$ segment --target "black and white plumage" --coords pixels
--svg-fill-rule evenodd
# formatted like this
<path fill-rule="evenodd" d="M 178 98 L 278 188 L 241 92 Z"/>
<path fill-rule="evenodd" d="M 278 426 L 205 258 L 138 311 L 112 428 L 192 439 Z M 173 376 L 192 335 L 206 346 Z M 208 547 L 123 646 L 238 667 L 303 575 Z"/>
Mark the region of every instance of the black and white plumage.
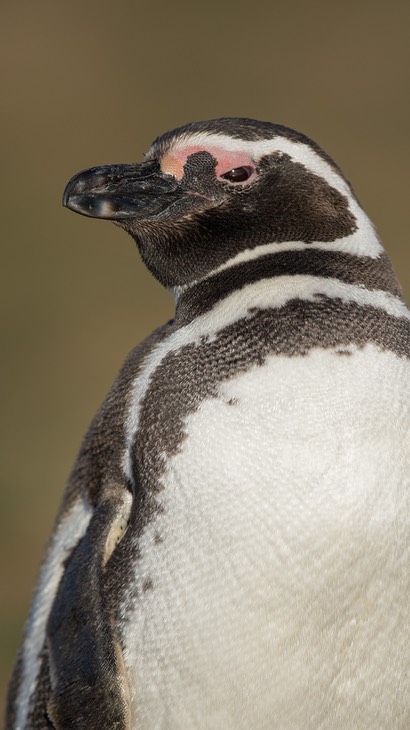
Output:
<path fill-rule="evenodd" d="M 66 186 L 65 205 L 79 213 L 113 220 L 133 236 L 147 267 L 176 294 L 176 318 L 158 330 L 130 354 L 87 435 L 72 473 L 42 567 L 25 636 L 10 688 L 7 729 L 137 729 L 370 730 L 403 730 L 410 726 L 409 507 L 410 316 L 387 257 L 372 226 L 336 164 L 310 139 L 282 126 L 242 119 L 223 119 L 190 124 L 158 138 L 141 165 L 114 165 L 83 171 Z"/>

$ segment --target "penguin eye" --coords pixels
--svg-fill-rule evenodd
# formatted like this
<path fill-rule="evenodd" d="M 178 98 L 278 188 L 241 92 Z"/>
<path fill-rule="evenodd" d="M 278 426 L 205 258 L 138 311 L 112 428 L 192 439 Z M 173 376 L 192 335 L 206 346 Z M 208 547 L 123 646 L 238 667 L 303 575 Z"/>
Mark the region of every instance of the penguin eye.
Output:
<path fill-rule="evenodd" d="M 223 179 L 228 181 L 232 183 L 240 183 L 244 182 L 249 179 L 253 172 L 253 168 L 246 166 L 235 168 L 220 176 Z"/>

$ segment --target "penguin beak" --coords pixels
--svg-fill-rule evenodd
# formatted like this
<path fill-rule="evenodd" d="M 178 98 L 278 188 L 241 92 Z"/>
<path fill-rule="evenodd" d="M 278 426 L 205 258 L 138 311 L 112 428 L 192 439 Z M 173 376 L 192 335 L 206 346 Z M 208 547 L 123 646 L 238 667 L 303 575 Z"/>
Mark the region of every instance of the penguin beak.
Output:
<path fill-rule="evenodd" d="M 168 209 L 188 194 L 172 176 L 163 174 L 157 161 L 148 161 L 140 164 L 109 165 L 90 168 L 75 175 L 66 186 L 63 196 L 63 205 L 76 212 L 87 216 L 112 220 L 122 220 L 132 218 L 144 220 L 160 219 L 167 216 Z"/>

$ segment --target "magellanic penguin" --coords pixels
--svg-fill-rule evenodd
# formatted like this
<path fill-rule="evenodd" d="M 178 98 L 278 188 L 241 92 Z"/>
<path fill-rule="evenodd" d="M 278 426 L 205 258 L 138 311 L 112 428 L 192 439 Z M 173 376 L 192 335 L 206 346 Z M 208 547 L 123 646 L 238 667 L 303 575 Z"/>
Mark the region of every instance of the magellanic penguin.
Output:
<path fill-rule="evenodd" d="M 336 164 L 310 138 L 282 126 L 244 119 L 220 119 L 190 124 L 157 138 L 142 163 L 96 167 L 75 175 L 66 188 L 63 204 L 80 214 L 112 220 L 132 236 L 148 269 L 176 295 L 176 318 L 156 331 L 130 354 L 85 439 L 73 470 L 42 567 L 23 643 L 9 690 L 7 729 L 120 730 L 407 730 L 410 726 L 410 537 L 410 316 L 392 268 L 373 227 Z"/>

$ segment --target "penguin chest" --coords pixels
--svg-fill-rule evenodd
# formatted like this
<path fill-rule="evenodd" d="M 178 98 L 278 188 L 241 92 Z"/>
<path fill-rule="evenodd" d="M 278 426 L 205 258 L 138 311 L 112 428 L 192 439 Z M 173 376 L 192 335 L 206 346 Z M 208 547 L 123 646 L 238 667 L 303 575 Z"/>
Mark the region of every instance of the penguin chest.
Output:
<path fill-rule="evenodd" d="M 164 457 L 157 500 L 160 508 L 140 537 L 133 586 L 123 603 L 129 607 L 123 635 L 135 728 L 303 728 L 374 727 L 384 697 L 404 692 L 386 677 L 386 666 L 394 664 L 394 674 L 406 668 L 401 647 L 410 637 L 401 595 L 409 590 L 407 537 L 409 500 L 407 471 L 409 398 L 402 386 L 410 374 L 407 362 L 369 346 L 361 350 L 313 350 L 303 357 L 270 356 L 265 362 L 220 383 L 216 389 L 185 416 L 177 448 Z M 386 714 L 383 726 L 401 728 Z M 374 694 L 377 714 L 368 711 Z"/>

